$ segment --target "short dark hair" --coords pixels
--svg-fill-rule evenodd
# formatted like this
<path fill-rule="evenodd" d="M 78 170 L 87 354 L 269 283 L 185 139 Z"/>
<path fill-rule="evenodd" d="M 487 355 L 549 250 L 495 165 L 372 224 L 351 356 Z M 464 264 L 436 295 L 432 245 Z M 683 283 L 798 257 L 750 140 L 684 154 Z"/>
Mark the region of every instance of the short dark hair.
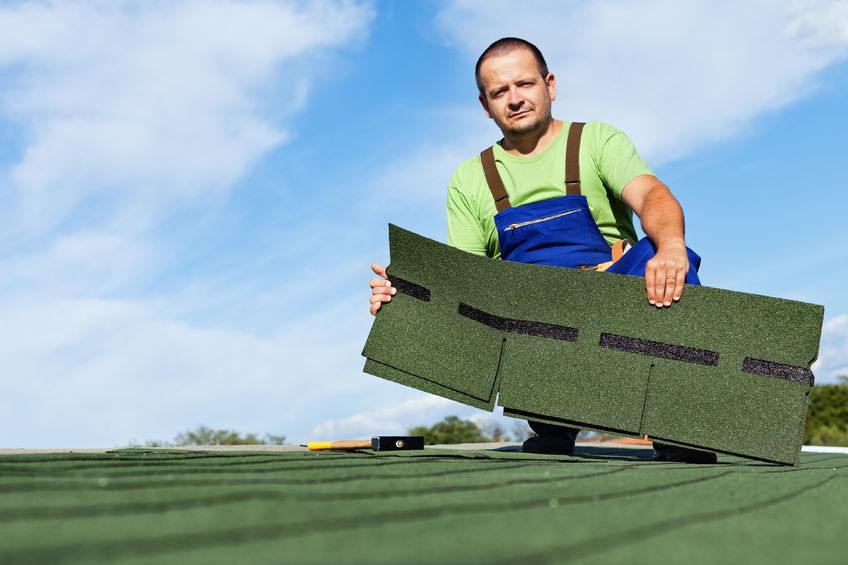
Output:
<path fill-rule="evenodd" d="M 540 50 L 533 44 L 523 39 L 512 37 L 506 37 L 498 40 L 491 44 L 480 56 L 476 64 L 475 71 L 475 77 L 478 89 L 481 95 L 485 95 L 480 74 L 480 68 L 485 59 L 495 56 L 502 56 L 519 49 L 528 49 L 534 56 L 537 63 L 538 70 L 543 79 L 546 78 L 549 73 L 546 62 Z"/>

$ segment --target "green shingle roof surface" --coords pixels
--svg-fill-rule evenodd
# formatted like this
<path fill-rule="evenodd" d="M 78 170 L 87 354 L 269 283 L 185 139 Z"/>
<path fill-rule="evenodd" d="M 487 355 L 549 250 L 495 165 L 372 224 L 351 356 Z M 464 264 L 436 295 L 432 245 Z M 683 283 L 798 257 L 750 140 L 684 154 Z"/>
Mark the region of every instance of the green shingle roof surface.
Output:
<path fill-rule="evenodd" d="M 387 273 L 400 292 L 377 315 L 363 352 L 366 372 L 490 411 L 497 401 L 510 416 L 633 435 L 792 465 L 798 461 L 806 412 L 806 399 L 812 387 L 811 365 L 817 355 L 823 315 L 822 306 L 701 286 L 687 286 L 682 300 L 669 309 L 654 308 L 646 302 L 643 278 L 494 260 L 461 251 L 390 225 L 391 262 Z"/>
<path fill-rule="evenodd" d="M 665 563 L 845 563 L 844 530 L 848 511 L 848 455 L 803 453 L 799 466 L 789 467 L 726 456 L 713 466 L 650 462 L 650 450 L 579 445 L 573 457 L 529 455 L 518 452 L 429 449 L 417 452 L 199 452 L 126 450 L 102 454 L 0 455 L 0 564 L 200 563 L 366 564 Z"/>

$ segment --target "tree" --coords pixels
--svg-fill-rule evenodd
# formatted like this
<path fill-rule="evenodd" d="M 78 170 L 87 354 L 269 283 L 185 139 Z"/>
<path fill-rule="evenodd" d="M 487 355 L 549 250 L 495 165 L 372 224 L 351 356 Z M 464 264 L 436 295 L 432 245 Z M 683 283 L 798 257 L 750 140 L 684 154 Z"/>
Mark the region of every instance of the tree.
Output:
<path fill-rule="evenodd" d="M 203 426 L 199 426 L 194 430 L 178 433 L 172 442 L 153 440 L 149 440 L 144 443 L 143 447 L 159 447 L 217 445 L 284 445 L 286 436 L 266 434 L 261 438 L 252 433 L 244 435 L 236 431 L 223 429 L 217 430 Z M 133 440 L 129 447 L 142 447 Z"/>
<path fill-rule="evenodd" d="M 285 436 L 275 436 L 267 433 L 262 439 L 258 438 L 256 434 L 250 433 L 243 436 L 238 432 L 224 429 L 216 430 L 203 426 L 199 426 L 196 430 L 178 434 L 175 438 L 174 445 L 282 445 L 285 440 Z"/>
<path fill-rule="evenodd" d="M 805 444 L 814 445 L 848 446 L 848 377 L 840 375 L 838 384 L 824 385 L 815 385 L 808 398 L 808 408 L 804 439 Z"/>
<path fill-rule="evenodd" d="M 429 445 L 438 444 L 479 443 L 491 441 L 491 439 L 485 436 L 478 427 L 477 425 L 470 421 L 461 420 L 456 416 L 448 416 L 443 420 L 435 424 L 431 427 L 421 426 L 417 426 L 408 430 L 410 435 L 424 436 L 424 443 Z"/>

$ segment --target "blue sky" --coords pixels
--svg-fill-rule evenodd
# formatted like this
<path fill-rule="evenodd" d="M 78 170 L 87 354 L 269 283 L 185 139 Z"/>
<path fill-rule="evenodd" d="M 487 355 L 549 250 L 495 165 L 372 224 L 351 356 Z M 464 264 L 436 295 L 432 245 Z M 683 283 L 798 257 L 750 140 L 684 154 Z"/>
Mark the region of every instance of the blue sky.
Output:
<path fill-rule="evenodd" d="M 540 46 L 559 82 L 554 115 L 565 120 L 606 120 L 628 133 L 657 175 L 671 187 L 685 208 L 688 241 L 704 258 L 700 275 L 706 285 L 822 304 L 827 308 L 816 377 L 822 384 L 848 373 L 848 255 L 841 231 L 846 204 L 844 92 L 848 91 L 848 3 L 841 1 L 674 2 L 669 1 L 525 2 L 375 2 L 101 1 L 84 2 L 1 2 L 0 7 L 0 315 L 0 447 L 107 447 L 152 439 L 166 440 L 197 425 L 286 435 L 291 443 L 394 433 L 453 414 L 483 422 L 494 416 L 364 374 L 360 353 L 372 320 L 366 308 L 370 262 L 388 262 L 387 222 L 445 241 L 444 190 L 454 167 L 500 137 L 477 104 L 472 68 L 479 52 L 501 35 L 523 36 Z"/>

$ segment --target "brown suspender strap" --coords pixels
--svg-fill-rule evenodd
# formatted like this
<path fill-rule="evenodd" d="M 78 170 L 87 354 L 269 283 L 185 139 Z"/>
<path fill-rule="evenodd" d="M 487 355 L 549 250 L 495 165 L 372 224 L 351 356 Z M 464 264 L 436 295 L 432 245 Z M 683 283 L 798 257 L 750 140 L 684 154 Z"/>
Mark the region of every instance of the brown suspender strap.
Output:
<path fill-rule="evenodd" d="M 500 176 L 496 168 L 493 151 L 491 146 L 480 154 L 481 161 L 485 177 L 490 190 L 494 199 L 497 211 L 499 212 L 511 207 L 510 201 L 504 185 Z"/>
<path fill-rule="evenodd" d="M 570 127 L 568 135 L 566 151 L 565 176 L 566 195 L 581 195 L 579 158 L 580 142 L 583 128 L 586 123 L 577 122 L 573 122 Z"/>

